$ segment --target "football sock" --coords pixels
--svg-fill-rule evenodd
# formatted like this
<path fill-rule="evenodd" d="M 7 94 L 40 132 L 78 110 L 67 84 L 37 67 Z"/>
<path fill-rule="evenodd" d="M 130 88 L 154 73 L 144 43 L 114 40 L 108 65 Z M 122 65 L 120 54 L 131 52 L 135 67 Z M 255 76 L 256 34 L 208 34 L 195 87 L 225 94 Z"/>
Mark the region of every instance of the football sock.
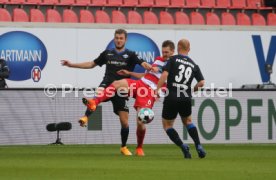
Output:
<path fill-rule="evenodd" d="M 121 147 L 127 146 L 126 145 L 126 143 L 128 139 L 129 131 L 129 127 L 125 128 L 122 127 L 121 130 L 121 140 L 122 144 Z"/>
<path fill-rule="evenodd" d="M 88 118 L 92 113 L 92 110 L 91 112 L 88 108 L 85 112 L 85 114 Z"/>
<path fill-rule="evenodd" d="M 142 148 L 145 135 L 146 131 L 146 129 L 142 130 L 137 129 L 136 133 L 137 137 L 137 146 L 138 148 Z"/>
<path fill-rule="evenodd" d="M 95 99 L 96 105 L 100 104 L 100 103 L 109 99 L 115 95 L 116 91 L 115 86 L 114 88 L 113 84 L 112 84 L 106 88 L 101 92 L 97 96 Z"/>
<path fill-rule="evenodd" d="M 196 147 L 201 144 L 200 143 L 200 142 L 197 129 L 195 125 L 192 123 L 193 124 L 188 124 L 186 127 L 188 131 L 189 134 L 193 140 Z"/>
<path fill-rule="evenodd" d="M 180 139 L 179 135 L 175 129 L 173 128 L 168 128 L 166 131 L 166 132 L 169 137 L 177 146 L 181 147 L 183 145 L 183 141 Z"/>

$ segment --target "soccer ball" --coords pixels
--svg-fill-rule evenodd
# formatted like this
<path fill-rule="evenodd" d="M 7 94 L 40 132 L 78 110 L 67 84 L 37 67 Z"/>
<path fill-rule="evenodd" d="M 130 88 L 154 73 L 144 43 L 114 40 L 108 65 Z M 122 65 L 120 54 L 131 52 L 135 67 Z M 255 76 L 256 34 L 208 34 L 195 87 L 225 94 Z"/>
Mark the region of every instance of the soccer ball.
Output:
<path fill-rule="evenodd" d="M 138 117 L 141 122 L 145 124 L 147 124 L 151 122 L 154 118 L 154 111 L 153 113 L 152 109 L 148 108 L 142 108 L 138 113 Z"/>

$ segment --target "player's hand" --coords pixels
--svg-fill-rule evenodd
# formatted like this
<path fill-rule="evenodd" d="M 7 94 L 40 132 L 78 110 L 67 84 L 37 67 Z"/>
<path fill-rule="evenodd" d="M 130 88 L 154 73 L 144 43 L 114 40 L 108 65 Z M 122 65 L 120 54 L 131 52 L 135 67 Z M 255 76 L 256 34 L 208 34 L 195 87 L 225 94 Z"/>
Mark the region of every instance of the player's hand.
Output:
<path fill-rule="evenodd" d="M 124 76 L 129 76 L 130 74 L 131 73 L 127 70 L 124 69 L 117 71 L 117 74 Z"/>
<path fill-rule="evenodd" d="M 152 72 L 157 73 L 159 70 L 159 68 L 157 67 L 152 67 L 151 70 Z"/>
<path fill-rule="evenodd" d="M 155 90 L 154 91 L 154 96 L 156 101 L 159 101 L 160 97 L 160 96 L 157 89 Z"/>
<path fill-rule="evenodd" d="M 72 67 L 71 66 L 71 62 L 68 60 L 61 60 L 60 62 L 62 66 Z"/>
<path fill-rule="evenodd" d="M 145 69 L 150 71 L 152 69 L 152 65 L 148 64 L 150 63 L 144 62 L 143 61 L 142 65 Z"/>

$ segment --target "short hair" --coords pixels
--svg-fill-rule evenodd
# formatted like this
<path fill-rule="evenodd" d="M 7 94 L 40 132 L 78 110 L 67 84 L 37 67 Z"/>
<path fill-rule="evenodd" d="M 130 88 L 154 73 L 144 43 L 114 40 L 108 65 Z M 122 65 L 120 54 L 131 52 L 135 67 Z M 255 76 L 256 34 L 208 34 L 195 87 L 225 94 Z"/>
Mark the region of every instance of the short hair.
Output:
<path fill-rule="evenodd" d="M 124 34 L 126 39 L 127 37 L 127 31 L 124 29 L 119 29 L 115 30 L 114 36 L 117 34 Z"/>
<path fill-rule="evenodd" d="M 162 43 L 162 47 L 168 47 L 172 50 L 175 50 L 175 46 L 173 42 L 171 40 L 167 40 Z"/>

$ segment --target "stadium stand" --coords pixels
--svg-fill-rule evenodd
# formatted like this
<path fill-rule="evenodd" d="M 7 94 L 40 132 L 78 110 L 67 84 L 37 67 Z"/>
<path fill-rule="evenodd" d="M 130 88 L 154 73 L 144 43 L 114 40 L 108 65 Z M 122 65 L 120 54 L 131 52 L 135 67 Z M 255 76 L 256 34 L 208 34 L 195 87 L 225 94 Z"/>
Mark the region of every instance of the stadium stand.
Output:
<path fill-rule="evenodd" d="M 63 12 L 63 22 L 68 23 L 78 23 L 78 17 L 76 13 L 71 9 L 64 9 Z"/>
<path fill-rule="evenodd" d="M 144 11 L 143 18 L 143 23 L 146 24 L 158 24 L 158 18 L 154 12 L 150 11 L 146 10 L 148 11 Z"/>
<path fill-rule="evenodd" d="M 154 0 L 139 0 L 139 6 L 142 7 L 152 7 L 154 4 Z"/>
<path fill-rule="evenodd" d="M 90 0 L 76 0 L 75 5 L 80 6 L 87 6 L 92 5 Z"/>
<path fill-rule="evenodd" d="M 46 22 L 49 22 L 58 23 L 62 22 L 62 18 L 60 14 L 57 10 L 53 9 L 47 9 L 46 12 Z"/>
<path fill-rule="evenodd" d="M 111 21 L 109 16 L 108 13 L 103 10 L 97 10 L 95 14 L 96 23 L 110 23 Z"/>
<path fill-rule="evenodd" d="M 186 7 L 193 8 L 197 8 L 201 6 L 200 0 L 186 0 Z"/>
<path fill-rule="evenodd" d="M 42 0 L 26 0 L 26 3 L 24 4 L 42 4 Z"/>
<path fill-rule="evenodd" d="M 3 4 L 9 3 L 9 0 L 0 0 L 0 3 Z"/>
<path fill-rule="evenodd" d="M 247 0 L 247 7 L 250 8 L 257 8 L 261 6 L 262 2 L 262 0 Z"/>
<path fill-rule="evenodd" d="M 75 4 L 75 0 L 60 0 L 59 3 L 61 5 L 74 5 Z"/>
<path fill-rule="evenodd" d="M 143 23 L 142 18 L 142 17 L 138 12 L 134 10 L 130 10 L 129 12 L 128 10 L 128 21 L 127 19 L 128 24 L 141 24 Z"/>
<path fill-rule="evenodd" d="M 153 6 L 158 7 L 169 7 L 170 5 L 170 0 L 155 0 L 154 3 L 155 5 Z"/>
<path fill-rule="evenodd" d="M 90 13 L 92 12 L 86 9 L 81 9 L 79 13 L 80 15 L 80 19 L 79 17 L 80 23 L 94 23 L 95 21 L 95 19 L 92 13 Z"/>
<path fill-rule="evenodd" d="M 175 7 L 178 8 L 176 7 L 181 8 L 185 7 L 185 5 L 184 0 L 171 0 L 170 3 L 171 3 L 170 7 Z"/>
<path fill-rule="evenodd" d="M 175 12 L 175 23 L 178 24 L 190 24 L 190 20 L 187 14 L 182 11 L 179 11 Z"/>
<path fill-rule="evenodd" d="M 30 22 L 45 22 L 45 17 L 43 13 L 42 13 L 40 9 L 37 9 L 33 8 L 31 9 L 30 10 Z"/>
<path fill-rule="evenodd" d="M 25 10 L 21 8 L 16 8 L 14 9 L 13 10 L 13 21 L 16 22 L 27 22 L 29 21 L 29 17 Z"/>
<path fill-rule="evenodd" d="M 216 3 L 217 3 L 216 6 L 218 8 L 229 8 L 231 5 L 231 1 L 229 0 L 217 0 Z"/>
<path fill-rule="evenodd" d="M 57 0 L 44 0 L 43 3 L 44 4 L 51 5 L 55 5 L 59 4 L 59 1 Z"/>
<path fill-rule="evenodd" d="M 105 6 L 107 4 L 107 0 L 92 0 L 92 5 L 95 6 Z"/>
<path fill-rule="evenodd" d="M 201 4 L 202 2 L 201 6 L 204 7 L 212 8 L 216 7 L 216 3 L 215 0 L 201 0 Z"/>
<path fill-rule="evenodd" d="M 106 5 L 111 6 L 116 6 L 114 7 L 118 6 L 122 6 L 123 4 L 123 0 L 108 0 L 108 4 Z"/>
<path fill-rule="evenodd" d="M 232 8 L 245 8 L 246 6 L 246 0 L 232 0 Z"/>
<path fill-rule="evenodd" d="M 174 24 L 174 18 L 173 17 L 169 12 L 165 11 L 160 11 L 159 18 L 160 25 L 161 24 Z"/>
<path fill-rule="evenodd" d="M 123 6 L 130 7 L 134 7 L 138 6 L 139 3 L 138 0 L 124 0 L 124 2 Z"/>
<path fill-rule="evenodd" d="M 122 12 L 119 10 L 113 10 L 112 13 L 112 23 L 119 24 L 126 24 L 127 22 L 126 17 L 123 12 Z"/>
<path fill-rule="evenodd" d="M 7 22 L 12 21 L 12 17 L 8 10 L 4 8 L 0 8 L 0 21 Z"/>
<path fill-rule="evenodd" d="M 10 3 L 13 4 L 25 4 L 25 0 L 10 0 Z"/>

